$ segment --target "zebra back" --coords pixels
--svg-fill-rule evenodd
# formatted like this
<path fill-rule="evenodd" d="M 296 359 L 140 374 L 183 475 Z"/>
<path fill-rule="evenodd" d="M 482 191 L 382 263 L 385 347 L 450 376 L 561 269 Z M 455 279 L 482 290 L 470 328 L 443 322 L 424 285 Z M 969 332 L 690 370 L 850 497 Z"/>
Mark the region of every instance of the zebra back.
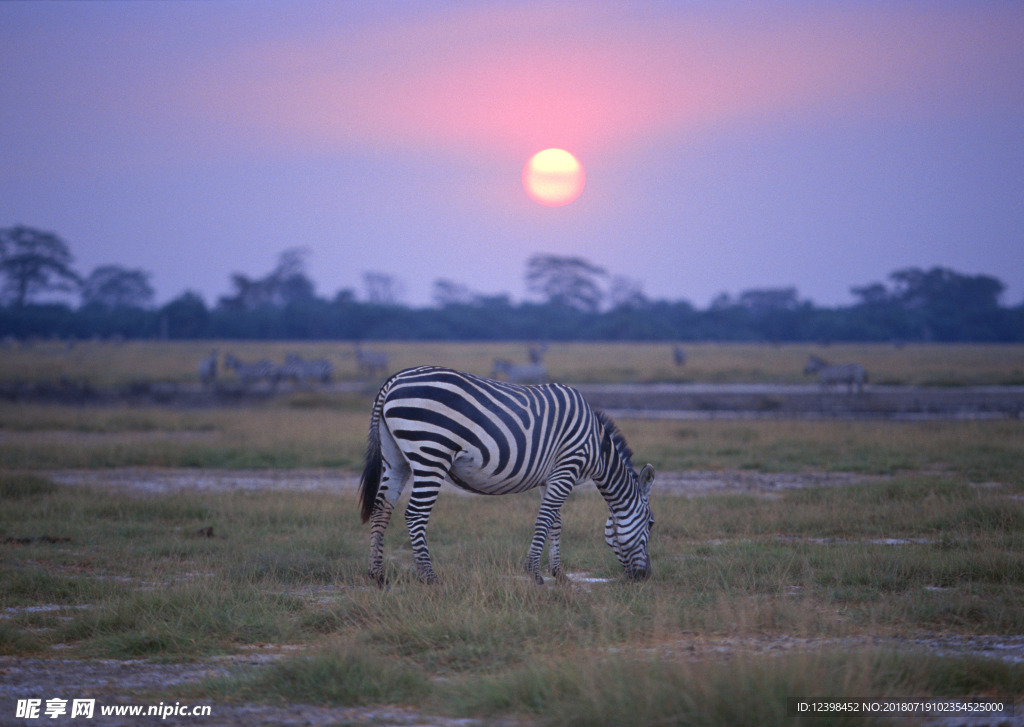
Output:
<path fill-rule="evenodd" d="M 817 373 L 822 386 L 826 387 L 836 384 L 846 384 L 852 389 L 855 384 L 859 389 L 868 379 L 866 370 L 860 363 L 831 364 L 824 360 L 812 355 L 809 358 L 804 370 L 805 375 Z"/>

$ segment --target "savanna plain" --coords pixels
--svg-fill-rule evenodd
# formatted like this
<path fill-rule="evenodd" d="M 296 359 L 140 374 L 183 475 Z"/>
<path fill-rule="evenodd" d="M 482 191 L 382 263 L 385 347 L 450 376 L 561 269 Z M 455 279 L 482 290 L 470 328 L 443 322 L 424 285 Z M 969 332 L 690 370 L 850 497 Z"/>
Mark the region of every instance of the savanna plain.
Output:
<path fill-rule="evenodd" d="M 87 343 L 72 347 L 50 342 L 0 350 L 0 383 L 75 380 L 99 388 L 130 387 L 144 380 L 198 387 L 197 364 L 214 347 L 246 358 L 329 357 L 343 385 L 285 387 L 274 396 L 208 406 L 4 402 L 0 414 L 0 724 L 13 723 L 17 698 L 98 697 L 111 703 L 211 704 L 211 718 L 182 718 L 179 724 L 556 724 L 560 725 L 968 723 L 970 716 L 786 711 L 791 699 L 826 704 L 954 699 L 1003 700 L 1024 710 L 1024 421 L 1020 419 L 904 421 L 765 419 L 671 421 L 636 418 L 617 421 L 635 452 L 634 463 L 652 462 L 660 473 L 652 494 L 651 579 L 628 582 L 601 534 L 608 509 L 592 484 L 580 486 L 563 508 L 562 555 L 573 583 L 535 586 L 522 569 L 540 493 L 491 498 L 442 491 L 427 531 L 439 585 L 417 583 L 403 519 L 395 515 L 385 541 L 389 587 L 379 590 L 366 576 L 370 533 L 359 519 L 356 488 L 373 394 L 381 380 L 361 381 L 351 345 L 320 343 Z M 809 353 L 865 364 L 873 385 L 978 386 L 1024 382 L 1024 346 L 779 346 L 692 344 L 680 368 L 665 344 L 551 344 L 545 359 L 553 379 L 569 382 L 805 383 L 801 369 Z M 495 358 L 525 359 L 524 344 L 388 343 L 373 347 L 388 353 L 390 369 L 435 362 L 487 375 Z M 981 723 L 1017 723 L 1020 714 Z"/>

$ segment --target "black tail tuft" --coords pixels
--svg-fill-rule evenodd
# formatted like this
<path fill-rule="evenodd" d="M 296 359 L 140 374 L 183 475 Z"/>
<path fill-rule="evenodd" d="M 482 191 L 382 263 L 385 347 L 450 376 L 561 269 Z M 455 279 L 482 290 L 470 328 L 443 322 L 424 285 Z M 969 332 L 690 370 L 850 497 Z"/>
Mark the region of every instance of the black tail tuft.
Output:
<path fill-rule="evenodd" d="M 380 484 L 382 469 L 382 454 L 378 427 L 376 419 L 371 425 L 365 458 L 365 464 L 360 486 L 360 498 L 362 522 L 366 523 L 371 516 Z"/>

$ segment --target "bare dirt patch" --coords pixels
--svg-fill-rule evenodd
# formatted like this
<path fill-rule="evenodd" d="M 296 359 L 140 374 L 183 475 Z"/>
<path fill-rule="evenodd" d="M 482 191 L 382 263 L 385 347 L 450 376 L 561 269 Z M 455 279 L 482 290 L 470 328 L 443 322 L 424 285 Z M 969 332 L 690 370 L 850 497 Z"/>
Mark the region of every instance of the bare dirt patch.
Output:
<path fill-rule="evenodd" d="M 239 704 L 207 699 L 175 696 L 175 690 L 202 680 L 227 675 L 233 665 L 265 663 L 266 659 L 255 655 L 231 659 L 231 663 L 163 664 L 132 660 L 95 660 L 40 659 L 0 656 L 0 726 L 37 724 L 70 725 L 94 723 L 107 727 L 127 727 L 150 722 L 166 725 L 222 725 L 226 726 L 370 724 L 387 727 L 392 725 L 406 727 L 433 725 L 440 727 L 465 727 L 481 724 L 478 720 L 455 719 L 423 715 L 401 707 L 326 707 L 311 705 L 292 705 L 282 706 Z M 101 706 L 130 705 L 157 706 L 162 705 L 188 707 L 210 705 L 210 716 L 181 715 L 136 717 L 99 715 Z M 39 719 L 16 719 L 16 704 L 19 699 L 42 699 Z M 93 720 L 70 716 L 70 706 L 73 699 L 96 699 Z M 48 699 L 67 699 L 68 713 L 52 720 L 42 713 Z"/>
<path fill-rule="evenodd" d="M 111 470 L 60 470 L 43 473 L 55 483 L 73 486 L 107 487 L 143 494 L 168 494 L 187 491 L 224 492 L 270 490 L 294 491 L 357 492 L 360 478 L 356 473 L 325 469 L 277 470 L 230 470 L 163 468 L 122 468 Z M 770 473 L 739 470 L 707 471 L 693 470 L 657 473 L 657 488 L 659 493 L 692 497 L 727 492 L 772 495 L 788 490 L 812 487 L 843 486 L 884 479 L 879 476 L 837 472 Z M 447 487 L 447 493 L 472 496 L 458 487 Z"/>

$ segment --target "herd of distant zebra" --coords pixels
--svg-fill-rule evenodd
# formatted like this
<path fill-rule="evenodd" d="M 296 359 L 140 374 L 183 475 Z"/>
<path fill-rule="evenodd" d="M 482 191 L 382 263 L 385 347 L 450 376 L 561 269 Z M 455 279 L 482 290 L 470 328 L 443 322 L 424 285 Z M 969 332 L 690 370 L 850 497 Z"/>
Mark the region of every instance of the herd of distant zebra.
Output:
<path fill-rule="evenodd" d="M 330 383 L 335 368 L 329 360 L 322 358 L 307 360 L 294 353 L 288 353 L 283 364 L 277 364 L 265 358 L 251 362 L 243 361 L 229 352 L 224 356 L 223 367 L 234 371 L 237 380 L 245 389 L 264 383 L 274 388 L 283 381 L 289 381 L 296 385 L 307 386 L 314 383 Z M 518 363 L 505 359 L 494 359 L 491 378 L 517 384 L 539 384 L 551 381 L 544 359 L 548 344 L 530 344 L 527 348 L 528 363 Z M 804 375 L 817 374 L 822 389 L 828 391 L 835 387 L 846 385 L 848 393 L 862 393 L 868 377 L 865 367 L 859 363 L 833 364 L 811 354 L 803 370 Z M 360 376 L 368 380 L 379 380 L 387 375 L 389 370 L 388 353 L 364 349 L 357 344 L 354 354 Z M 212 387 L 218 382 L 219 354 L 215 349 L 199 364 L 199 378 L 204 387 Z M 677 368 L 686 365 L 687 356 L 683 347 L 677 344 L 672 347 L 672 357 Z"/>
<path fill-rule="evenodd" d="M 223 367 L 234 371 L 236 378 L 243 387 L 248 388 L 264 382 L 275 388 L 281 381 L 289 381 L 294 384 L 306 386 L 312 383 L 329 383 L 333 376 L 333 364 L 328 360 L 323 358 L 307 360 L 296 354 L 289 353 L 281 365 L 264 358 L 254 362 L 245 362 L 233 354 L 229 353 L 224 356 Z M 199 378 L 204 387 L 212 387 L 218 382 L 218 366 L 219 354 L 215 349 L 199 364 Z"/>

